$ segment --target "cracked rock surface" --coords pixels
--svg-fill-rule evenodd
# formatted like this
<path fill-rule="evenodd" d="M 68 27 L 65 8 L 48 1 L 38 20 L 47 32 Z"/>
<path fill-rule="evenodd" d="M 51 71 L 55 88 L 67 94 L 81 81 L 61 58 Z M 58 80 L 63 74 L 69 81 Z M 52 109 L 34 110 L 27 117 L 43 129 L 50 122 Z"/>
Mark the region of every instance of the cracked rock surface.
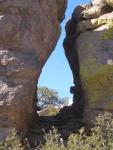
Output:
<path fill-rule="evenodd" d="M 55 46 L 60 35 L 60 22 L 63 20 L 67 2 L 64 0 L 31 0 L 0 0 L 0 139 L 7 136 L 11 128 L 16 128 L 20 132 L 26 133 L 28 127 L 31 123 L 33 118 L 35 109 L 36 101 L 37 82 L 42 69 L 46 61 L 52 52 Z"/>

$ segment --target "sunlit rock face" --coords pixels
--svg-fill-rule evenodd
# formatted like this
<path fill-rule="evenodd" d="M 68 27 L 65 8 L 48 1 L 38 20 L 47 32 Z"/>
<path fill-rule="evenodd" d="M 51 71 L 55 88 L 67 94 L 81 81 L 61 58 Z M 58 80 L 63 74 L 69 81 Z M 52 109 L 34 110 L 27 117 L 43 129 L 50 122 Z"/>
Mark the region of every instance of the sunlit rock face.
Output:
<path fill-rule="evenodd" d="M 6 137 L 10 130 L 10 129 L 15 128 L 20 132 L 22 131 L 25 133 L 29 125 L 32 121 L 34 115 L 36 100 L 36 90 L 38 78 L 45 63 L 47 59 L 50 55 L 54 48 L 60 35 L 60 22 L 63 20 L 67 2 L 64 0 L 0 0 L 0 138 Z"/>
<path fill-rule="evenodd" d="M 75 95 L 74 100 L 74 104 L 77 101 L 83 104 L 84 104 L 82 108 L 83 110 L 83 118 L 86 124 L 90 124 L 90 126 L 93 119 L 94 121 L 94 117 L 98 115 L 99 113 L 107 111 L 113 112 L 113 12 L 113 8 L 105 5 L 104 9 L 104 13 L 100 14 L 96 19 L 95 16 L 92 11 L 87 11 L 93 7 L 95 6 L 89 5 L 84 5 L 82 6 L 78 6 L 75 10 L 72 16 L 71 20 L 69 20 L 66 26 L 67 35 L 65 40 L 64 42 L 65 52 L 72 70 L 74 78 L 74 82 L 75 86 L 72 91 Z M 87 12 L 88 20 L 85 15 L 86 11 Z M 100 7 L 99 10 L 104 8 Z M 99 11 L 102 12 L 101 10 Z M 79 108 L 74 108 L 77 109 Z"/>

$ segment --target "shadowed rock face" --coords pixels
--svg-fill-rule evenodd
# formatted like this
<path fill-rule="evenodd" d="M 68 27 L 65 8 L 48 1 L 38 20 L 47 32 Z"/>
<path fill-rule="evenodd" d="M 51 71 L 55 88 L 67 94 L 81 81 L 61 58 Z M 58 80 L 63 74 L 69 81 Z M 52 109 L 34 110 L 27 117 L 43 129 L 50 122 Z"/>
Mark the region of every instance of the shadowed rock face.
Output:
<path fill-rule="evenodd" d="M 8 134 L 10 129 L 15 128 L 19 131 L 24 131 L 24 134 L 27 130 L 27 128 L 31 122 L 33 118 L 35 110 L 36 98 L 36 92 L 37 82 L 42 69 L 46 61 L 50 55 L 54 48 L 60 35 L 60 23 L 64 17 L 64 13 L 66 8 L 66 4 L 67 4 L 66 0 L 23 0 L 0 0 L 0 138 L 2 138 Z"/>
<path fill-rule="evenodd" d="M 86 124 L 90 124 L 91 126 L 91 121 L 95 119 L 93 118 L 96 116 L 100 113 L 107 111 L 113 112 L 113 12 L 113 8 L 109 9 L 109 13 L 107 9 L 106 8 L 104 14 L 105 15 L 101 14 L 96 18 L 90 14 L 91 7 L 94 7 L 92 6 L 85 5 L 81 6 L 78 6 L 75 10 L 73 14 L 71 19 L 68 22 L 66 26 L 66 30 L 67 34 L 65 39 L 64 42 L 65 53 L 70 65 L 71 69 L 73 73 L 75 87 L 72 87 L 71 90 L 74 94 L 74 109 L 81 110 L 82 108 L 81 114 Z M 82 14 L 87 11 L 89 13 L 90 19 L 86 19 Z"/>

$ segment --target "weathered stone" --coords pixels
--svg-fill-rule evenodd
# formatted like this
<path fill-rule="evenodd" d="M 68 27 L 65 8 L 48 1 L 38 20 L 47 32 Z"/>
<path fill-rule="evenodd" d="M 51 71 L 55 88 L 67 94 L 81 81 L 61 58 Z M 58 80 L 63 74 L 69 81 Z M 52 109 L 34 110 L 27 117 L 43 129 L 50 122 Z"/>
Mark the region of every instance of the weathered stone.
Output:
<path fill-rule="evenodd" d="M 85 19 L 80 18 L 85 11 L 84 9 L 83 12 L 82 12 L 75 9 L 74 16 L 74 18 L 72 14 L 72 17 L 68 24 L 66 29 L 67 33 L 66 38 L 64 42 L 65 52 L 72 70 L 73 74 L 75 87 L 71 90 L 74 94 L 74 102 L 73 107 L 76 111 L 82 108 L 83 118 L 86 124 L 90 124 L 90 126 L 93 119 L 100 113 L 107 111 L 112 112 L 113 114 L 113 11 L 113 7 L 110 13 L 107 9 L 106 2 L 105 5 L 105 10 L 104 15 L 99 14 L 98 18 L 93 19 L 95 17 L 90 15 L 90 19 Z M 92 9 L 93 5 L 92 7 L 89 9 Z M 76 105 L 77 103 L 78 101 L 78 105 Z M 87 12 L 87 7 L 86 10 Z M 78 18 L 79 15 L 79 20 Z"/>
<path fill-rule="evenodd" d="M 92 110 L 92 114 L 94 109 L 108 111 L 113 111 L 113 100 L 112 102 L 113 94 L 113 84 L 112 86 L 113 80 L 112 76 L 113 74 L 113 63 L 112 65 L 113 58 L 113 54 L 112 50 L 113 46 L 113 42 L 111 39 L 105 40 L 103 38 L 104 34 L 106 34 L 106 31 L 102 30 L 103 31 L 97 31 L 99 30 L 96 31 L 86 32 L 80 35 L 78 39 L 77 40 L 77 48 L 79 53 L 80 67 L 80 74 L 85 95 L 85 116 L 85 120 L 88 120 L 90 115 L 91 115 L 91 111 L 89 114 L 89 109 Z M 93 118 L 91 119 L 90 117 L 91 121 Z"/>
<path fill-rule="evenodd" d="M 83 18 L 87 19 L 92 18 L 96 18 L 106 13 L 107 12 L 111 11 L 113 7 L 113 1 L 111 0 L 91 0 L 91 4 L 90 4 L 92 7 L 88 9 L 83 11 L 82 14 Z"/>
<path fill-rule="evenodd" d="M 16 128 L 19 132 L 24 131 L 25 133 L 32 120 L 34 115 L 36 102 L 36 92 L 37 82 L 42 69 L 47 59 L 53 50 L 55 46 L 60 35 L 60 22 L 63 18 L 67 3 L 66 0 L 32 0 L 34 1 L 28 0 L 2 0 L 0 3 L 0 139 L 6 136 L 11 128 Z"/>
<path fill-rule="evenodd" d="M 78 35 L 83 32 L 85 32 L 89 30 L 96 30 L 96 29 L 100 30 L 104 30 L 104 27 L 103 29 L 99 29 L 97 28 L 104 26 L 102 25 L 108 26 L 109 29 L 110 24 L 112 27 L 113 19 L 113 12 L 106 14 L 94 19 L 90 19 L 83 21 L 79 22 L 77 26 L 76 31 L 77 35 Z"/>

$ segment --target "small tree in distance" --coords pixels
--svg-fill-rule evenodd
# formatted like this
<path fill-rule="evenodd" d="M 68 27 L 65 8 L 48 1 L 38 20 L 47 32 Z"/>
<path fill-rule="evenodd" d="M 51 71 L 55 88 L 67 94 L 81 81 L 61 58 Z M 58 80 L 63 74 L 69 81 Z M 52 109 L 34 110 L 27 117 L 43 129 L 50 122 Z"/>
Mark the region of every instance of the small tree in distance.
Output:
<path fill-rule="evenodd" d="M 49 106 L 57 107 L 58 108 L 68 105 L 69 99 L 67 98 L 60 98 L 57 91 L 52 89 L 50 89 L 47 87 L 38 87 L 37 95 L 38 97 L 38 106 L 42 108 L 41 109 L 45 108 Z"/>

